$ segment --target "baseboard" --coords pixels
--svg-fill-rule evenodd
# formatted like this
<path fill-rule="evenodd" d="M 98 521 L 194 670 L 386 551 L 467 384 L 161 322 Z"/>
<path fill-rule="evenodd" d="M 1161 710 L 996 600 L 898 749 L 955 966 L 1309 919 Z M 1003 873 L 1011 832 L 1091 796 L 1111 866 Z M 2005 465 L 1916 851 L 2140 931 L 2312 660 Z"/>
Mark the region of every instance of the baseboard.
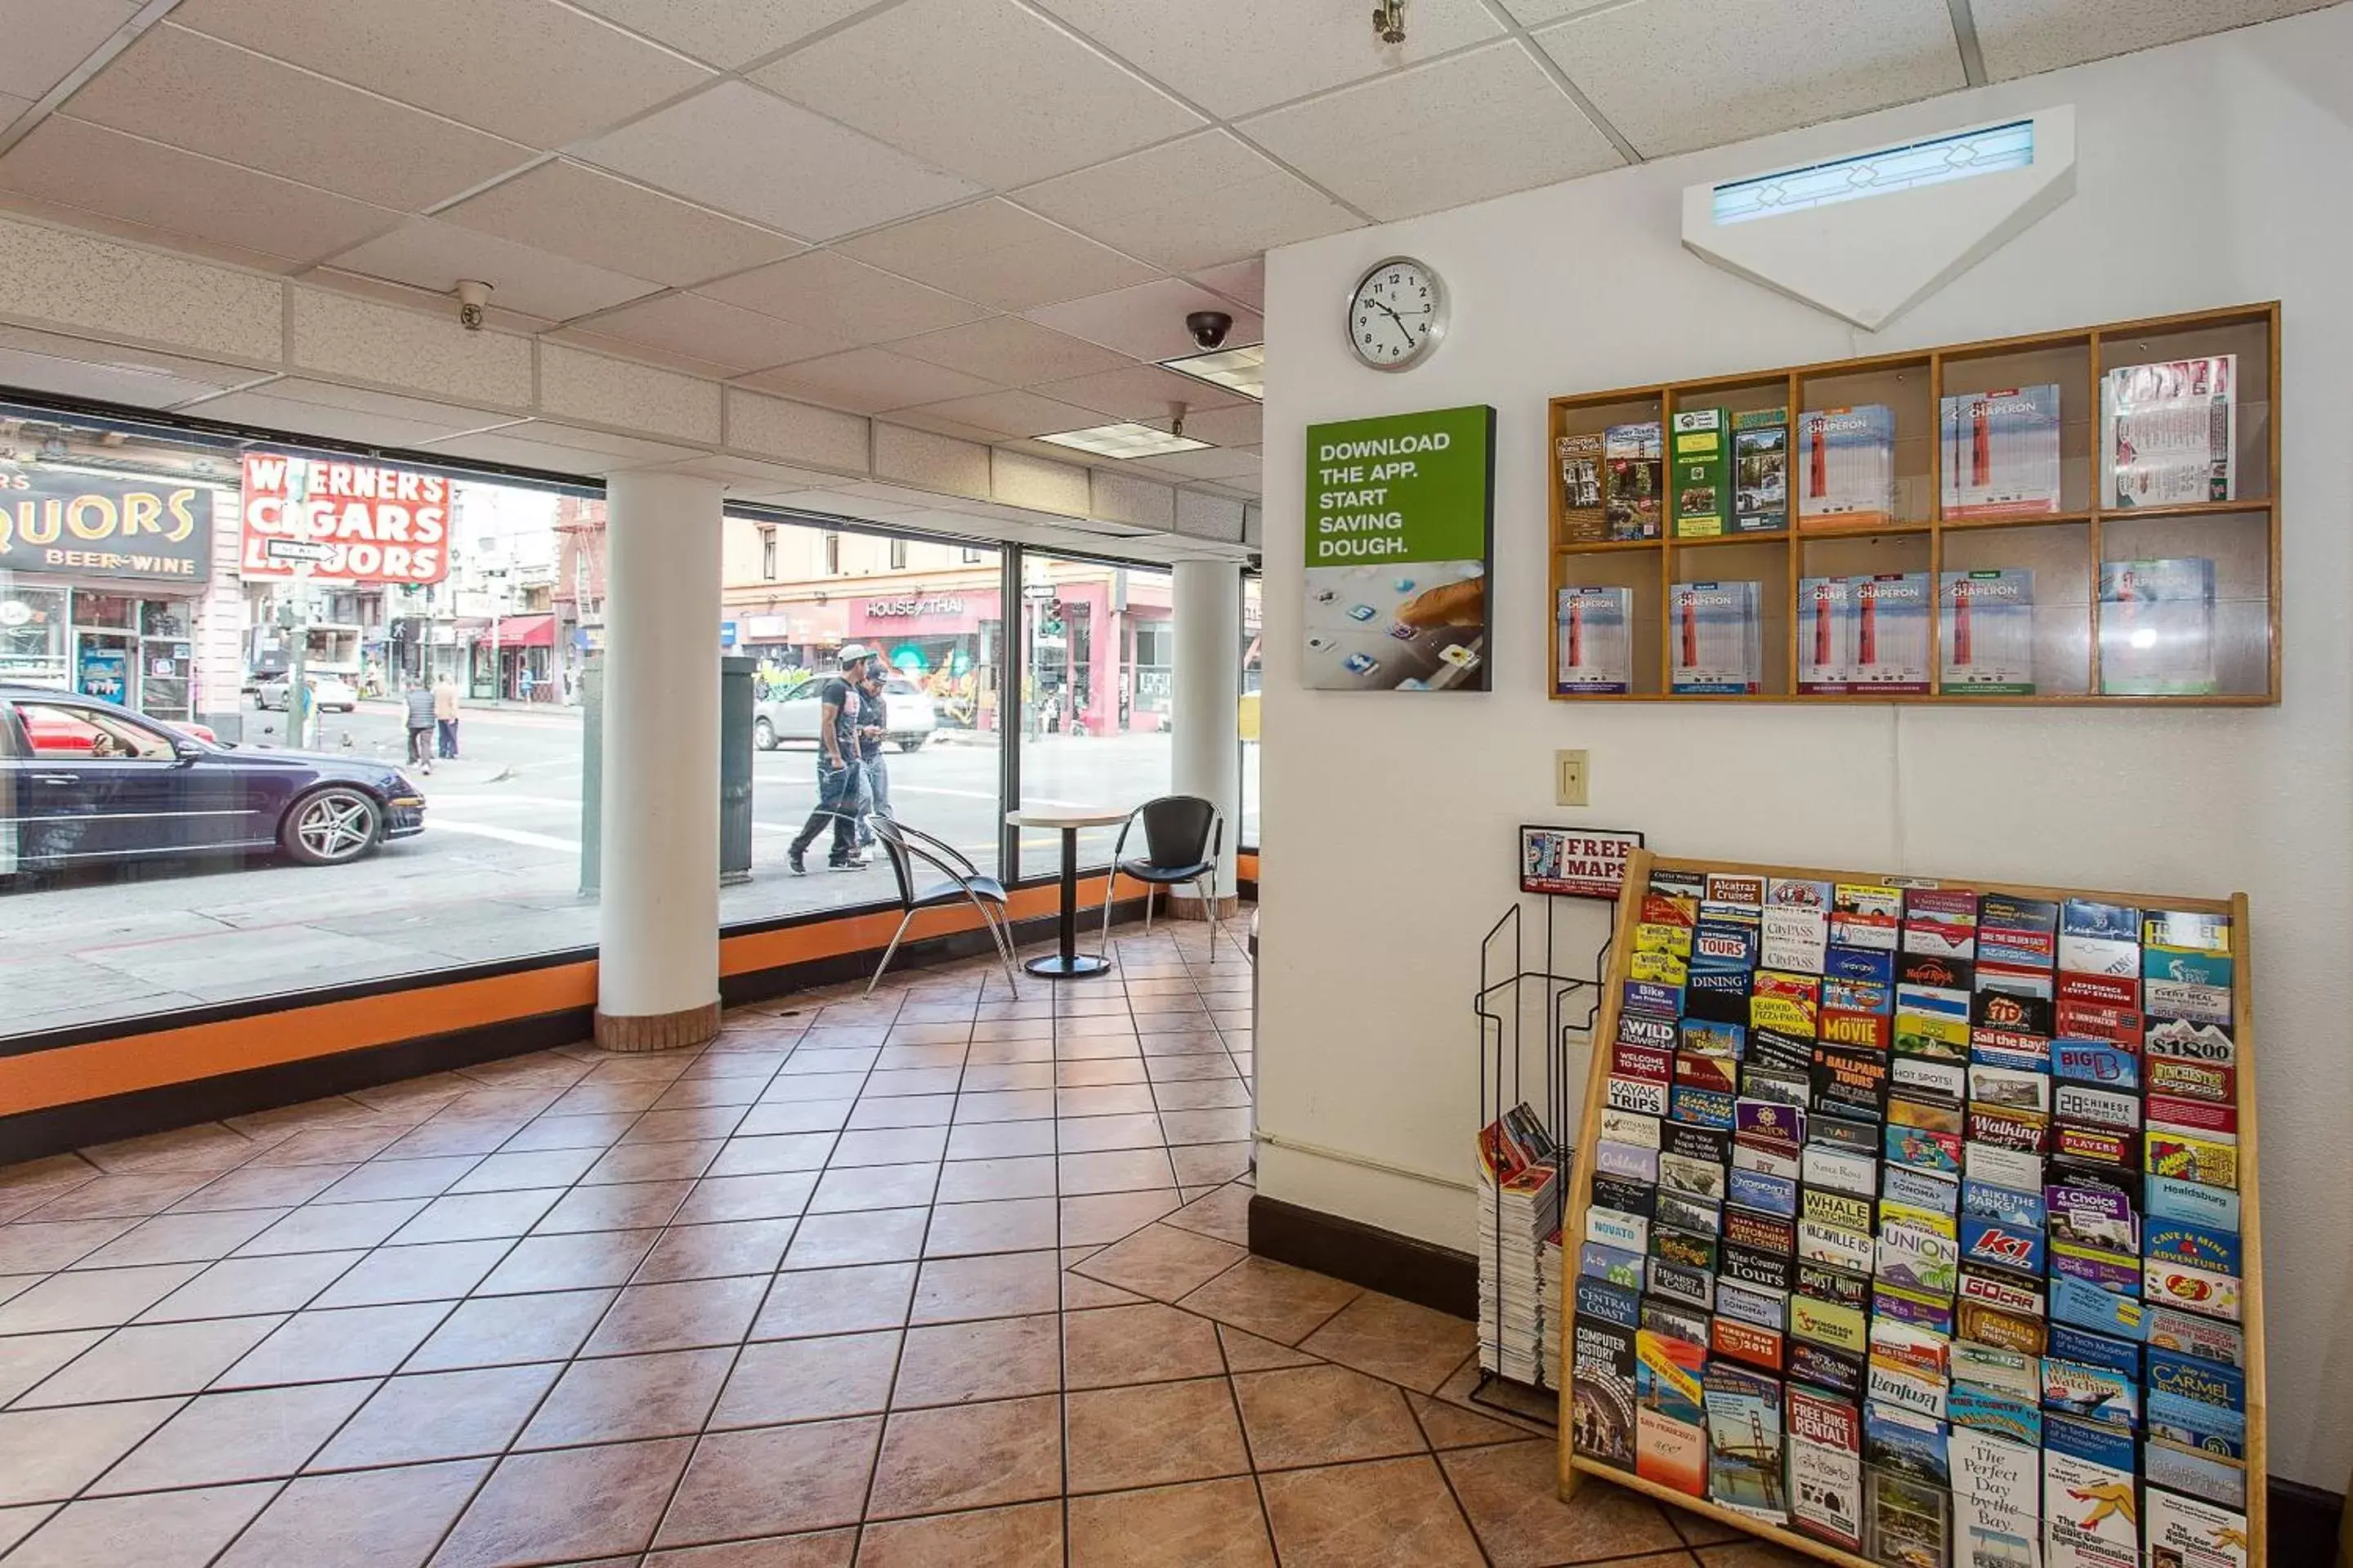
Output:
<path fill-rule="evenodd" d="M 1321 1273 L 1463 1319 L 1476 1321 L 1478 1277 L 1475 1257 L 1352 1220 L 1261 1195 L 1251 1197 L 1248 1217 L 1249 1246 L 1251 1253 Z"/>
<path fill-rule="evenodd" d="M 2346 1496 L 2318 1488 L 2274 1477 L 2270 1479 L 2267 1489 L 2268 1568 L 2342 1568 L 2338 1549 L 2345 1521 Z"/>

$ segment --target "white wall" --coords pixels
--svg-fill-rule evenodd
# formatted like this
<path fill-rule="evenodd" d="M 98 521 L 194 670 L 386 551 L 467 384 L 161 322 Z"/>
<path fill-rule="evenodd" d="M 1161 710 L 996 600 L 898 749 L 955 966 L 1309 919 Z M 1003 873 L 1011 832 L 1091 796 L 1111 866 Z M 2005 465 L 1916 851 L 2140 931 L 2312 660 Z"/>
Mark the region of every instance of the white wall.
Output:
<path fill-rule="evenodd" d="M 1270 257 L 1262 1017 L 1259 1035 L 1263 1193 L 1469 1250 L 1478 1039 L 1470 1016 L 1479 936 L 1514 897 L 1512 828 L 1523 820 L 1640 828 L 1665 853 L 2253 898 L 2274 1471 L 2338 1490 L 2353 1458 L 2353 994 L 2348 996 L 2353 607 L 2353 5 L 2253 29 L 1287 248 Z M 1554 704 L 1548 701 L 1544 421 L 1547 396 L 2274 299 L 2284 301 L 2284 702 L 2272 710 L 2137 711 Z M 1481 697 L 1309 692 L 1299 682 L 1304 425 L 1318 421 L 1479 401 L 1499 409 L 1493 693 Z M 1884 331 L 1871 335 L 1705 265 L 1677 244 L 1681 187 L 2059 103 L 2079 109 L 2079 195 Z M 1449 279 L 1451 337 L 1429 365 L 1401 377 L 1353 369 L 1339 324 L 1344 294 L 1360 269 L 1394 250 L 1422 256 Z M 1592 808 L 1552 805 L 1551 752 L 1573 744 L 1592 752 Z M 1434 1183 L 1285 1146 L 1301 1143 L 1442 1179 Z"/>

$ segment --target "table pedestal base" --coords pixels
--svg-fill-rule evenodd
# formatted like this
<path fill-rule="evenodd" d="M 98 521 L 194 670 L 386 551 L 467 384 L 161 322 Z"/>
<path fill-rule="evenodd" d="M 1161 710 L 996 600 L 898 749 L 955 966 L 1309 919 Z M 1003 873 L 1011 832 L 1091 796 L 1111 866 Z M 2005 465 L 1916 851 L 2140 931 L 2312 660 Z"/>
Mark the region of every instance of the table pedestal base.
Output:
<path fill-rule="evenodd" d="M 1108 972 L 1113 966 L 1109 960 L 1094 955 L 1079 954 L 1066 957 L 1057 953 L 1029 960 L 1023 966 L 1028 973 L 1047 979 L 1067 979 L 1092 976 Z"/>

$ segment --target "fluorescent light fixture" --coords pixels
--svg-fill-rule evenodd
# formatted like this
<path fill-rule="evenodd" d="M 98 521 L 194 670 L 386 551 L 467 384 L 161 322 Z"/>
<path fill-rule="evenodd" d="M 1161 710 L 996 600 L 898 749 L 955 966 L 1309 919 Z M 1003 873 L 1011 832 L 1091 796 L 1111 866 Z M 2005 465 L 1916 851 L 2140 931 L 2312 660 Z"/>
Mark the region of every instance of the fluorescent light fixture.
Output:
<path fill-rule="evenodd" d="M 1721 226 L 2000 172 L 2031 167 L 2034 161 L 2034 123 L 2029 119 L 1864 153 L 1840 159 L 1714 186 L 1713 219 Z"/>
<path fill-rule="evenodd" d="M 1264 350 L 1263 343 L 1221 350 L 1160 362 L 1163 367 L 1262 402 Z"/>
<path fill-rule="evenodd" d="M 1212 444 L 1190 437 L 1178 436 L 1137 422 L 1122 422 L 1095 427 L 1039 436 L 1039 440 L 1113 458 L 1126 459 L 1166 455 L 1205 448 Z"/>

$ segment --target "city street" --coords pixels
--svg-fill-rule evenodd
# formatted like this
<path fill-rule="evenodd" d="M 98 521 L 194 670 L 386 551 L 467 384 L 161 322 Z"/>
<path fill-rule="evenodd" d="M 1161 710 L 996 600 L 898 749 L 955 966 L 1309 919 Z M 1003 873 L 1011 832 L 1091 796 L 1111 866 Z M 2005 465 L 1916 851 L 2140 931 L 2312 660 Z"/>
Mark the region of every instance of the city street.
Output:
<path fill-rule="evenodd" d="M 596 935 L 595 902 L 579 892 L 583 726 L 577 710 L 469 709 L 460 723 L 461 759 L 417 779 L 427 800 L 426 832 L 343 868 L 304 868 L 272 859 L 179 862 L 79 872 L 60 885 L 34 884 L 0 899 L 13 939 L 0 949 L 1 1036 L 591 944 Z M 722 892 L 723 919 L 729 922 L 894 900 L 888 864 L 849 874 L 826 871 L 821 838 L 804 879 L 787 874 L 786 848 L 815 803 L 813 752 L 755 752 L 754 878 Z M 946 731 L 914 754 L 887 753 L 894 810 L 902 820 L 955 845 L 988 872 L 996 869 L 997 752 L 988 737 Z M 1166 735 L 1048 737 L 1024 744 L 1025 796 L 1029 805 L 1128 806 L 1168 789 L 1170 741 Z M 312 748 L 401 760 L 406 752 L 400 710 L 389 700 L 365 702 L 356 714 L 322 714 Z M 1038 877 L 1059 868 L 1059 845 L 1052 835 L 1024 836 L 1024 872 Z M 281 745 L 286 715 L 246 710 L 247 744 Z M 1105 861 L 1114 829 L 1082 836 L 1086 860 Z"/>

